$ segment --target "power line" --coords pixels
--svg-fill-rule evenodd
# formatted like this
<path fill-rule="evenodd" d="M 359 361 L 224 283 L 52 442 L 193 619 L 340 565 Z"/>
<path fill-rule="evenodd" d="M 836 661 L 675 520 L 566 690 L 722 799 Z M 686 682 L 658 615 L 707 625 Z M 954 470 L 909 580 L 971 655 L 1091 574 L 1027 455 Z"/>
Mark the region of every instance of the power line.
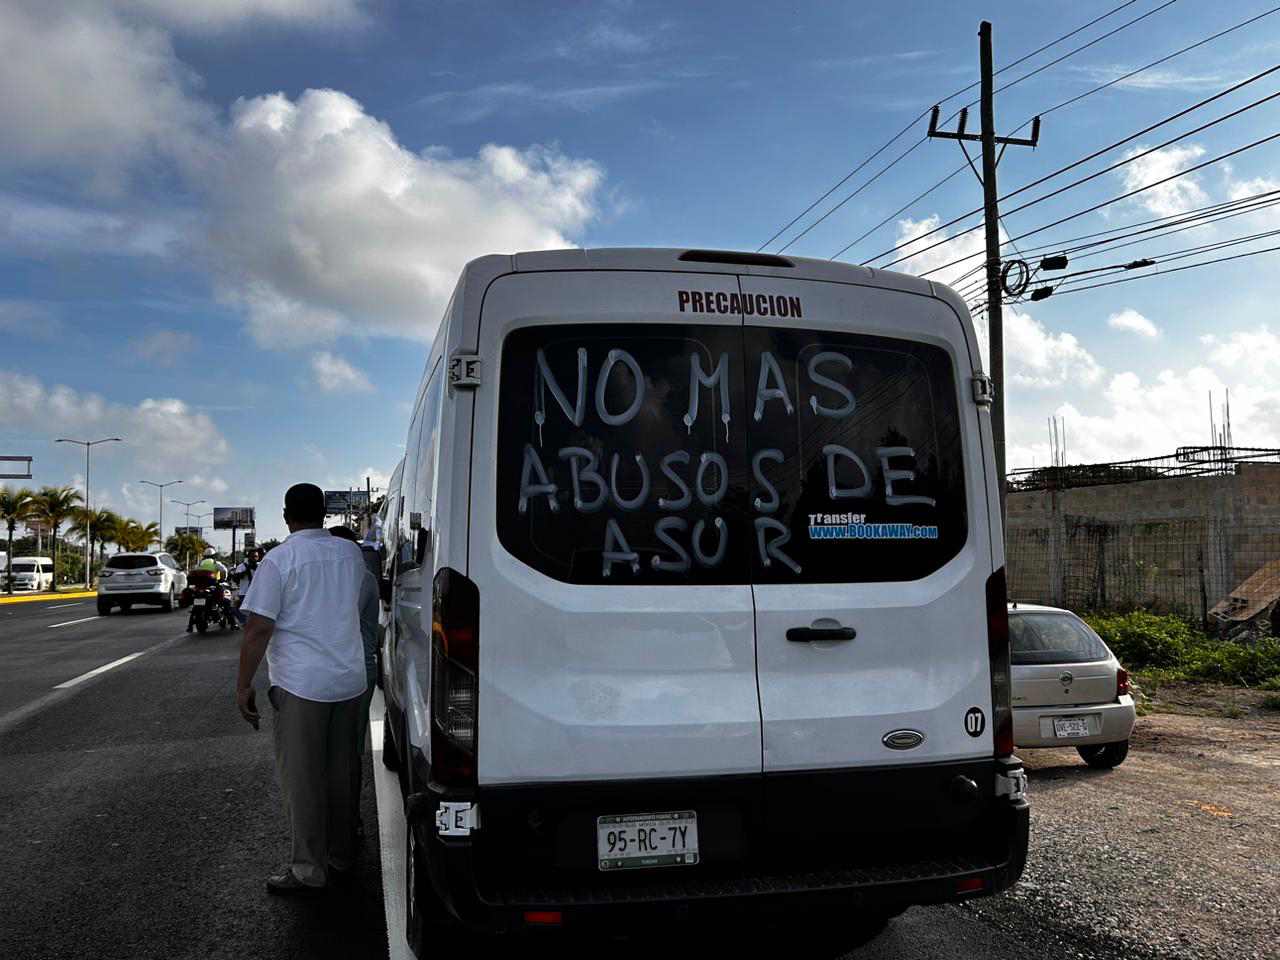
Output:
<path fill-rule="evenodd" d="M 1110 245 L 1128 238 L 1165 230 L 1169 231 L 1166 236 L 1181 230 L 1267 209 L 1280 203 L 1280 188 L 1166 215 L 1029 247 L 1021 255 L 1024 261 L 1049 252 L 1073 254 L 1079 251 Z M 950 285 L 959 292 L 967 279 L 983 270 L 985 264 L 979 263 L 951 281 Z M 977 252 L 943 265 L 942 269 L 982 255 Z M 1119 234 L 1110 238 L 1071 246 L 1079 241 L 1102 237 L 1108 234 Z M 1147 229 L 1134 230 L 1135 226 Z M 1179 230 L 1169 230 L 1172 226 Z"/>
<path fill-rule="evenodd" d="M 817 199 L 757 248 L 757 252 L 771 244 L 904 135 L 921 120 L 928 116 L 933 107 L 928 107 Z M 1044 51 L 1074 36 L 1131 5 L 1138 0 L 1128 0 L 1081 26 L 1045 44 L 996 71 L 998 75 L 1017 66 Z M 782 252 L 824 220 L 926 141 L 927 137 L 918 141 L 850 195 L 782 247 L 778 252 Z M 937 105 L 948 102 L 979 86 L 976 81 L 937 101 Z M 1103 39 L 1177 1 L 1168 0 L 1163 5 L 1099 38 Z M 1011 82 L 1006 87 L 1015 85 L 1033 74 L 1028 74 Z M 1092 44 L 1088 44 L 1065 56 L 1070 56 Z M 958 115 L 958 110 L 948 121 Z M 1062 62 L 1063 57 L 1053 62 Z"/>
<path fill-rule="evenodd" d="M 998 198 L 1003 202 L 1123 145 L 1265 77 L 1280 69 L 1278 64 L 1240 82 L 1091 153 Z M 1010 214 L 1019 212 L 1173 144 L 1242 114 L 1280 96 L 1279 91 L 1167 140 L 1156 146 L 1135 154 L 1006 212 Z M 897 245 L 864 261 L 864 266 L 924 238 L 941 232 L 982 211 L 980 206 L 935 227 L 905 243 Z M 938 243 L 914 252 L 913 256 L 980 228 L 980 223 L 969 227 Z M 887 267 L 909 258 L 904 255 L 882 266 Z"/>
<path fill-rule="evenodd" d="M 1143 72 L 1252 24 L 1264 18 L 1280 12 L 1280 5 L 1239 22 L 1208 37 L 1203 38 L 1148 63 L 1038 112 L 1038 116 L 1043 117 L 1125 81 Z M 965 165 L 961 165 L 863 233 L 829 258 L 834 260 L 944 185 L 965 169 Z M 1013 130 L 1014 136 L 1032 123 L 1034 116 L 1025 120 Z"/>
<path fill-rule="evenodd" d="M 1092 206 L 1011 238 L 1008 242 L 1016 241 L 1078 218 L 1092 212 L 1169 182 L 1267 143 L 1280 137 L 1280 132 L 1265 137 L 1141 187 L 1101 202 Z M 937 247 L 969 232 L 975 228 L 971 228 L 884 265 L 882 269 Z M 958 264 L 970 258 L 971 254 L 935 268 L 918 275 L 923 277 Z M 1025 209 L 1029 204 L 1017 209 Z"/>
<path fill-rule="evenodd" d="M 1082 286 L 1072 286 L 1059 295 L 1081 292 L 1122 283 L 1167 276 L 1174 273 L 1197 268 L 1246 258 L 1272 252 L 1280 251 L 1280 245 L 1262 249 L 1173 268 L 1159 273 L 1143 274 L 1120 278 Z"/>
<path fill-rule="evenodd" d="M 1178 250 L 1126 264 L 1114 264 L 1077 271 L 1054 278 L 1059 281 L 1064 281 L 1073 286 L 1071 281 L 1078 277 L 1090 275 L 1106 271 L 1139 269 L 1133 263 L 1142 263 L 1146 266 L 1158 266 L 1164 263 L 1180 260 L 1206 252 L 1210 252 L 1280 235 L 1280 229 L 1272 229 L 1266 231 Z"/>

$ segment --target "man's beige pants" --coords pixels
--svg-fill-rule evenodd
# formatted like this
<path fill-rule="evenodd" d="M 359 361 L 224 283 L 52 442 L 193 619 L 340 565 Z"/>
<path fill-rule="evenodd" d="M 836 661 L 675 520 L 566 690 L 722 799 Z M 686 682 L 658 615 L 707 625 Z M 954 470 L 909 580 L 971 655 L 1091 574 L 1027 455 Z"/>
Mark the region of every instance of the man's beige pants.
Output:
<path fill-rule="evenodd" d="M 350 869 L 355 857 L 355 827 L 359 796 L 353 792 L 354 772 L 361 759 L 357 740 L 361 730 L 360 713 L 363 696 L 337 702 L 310 701 L 292 694 L 275 685 L 267 693 L 275 710 L 274 743 L 277 770 L 292 833 L 291 868 L 296 878 L 307 885 L 325 885 L 328 868 Z"/>

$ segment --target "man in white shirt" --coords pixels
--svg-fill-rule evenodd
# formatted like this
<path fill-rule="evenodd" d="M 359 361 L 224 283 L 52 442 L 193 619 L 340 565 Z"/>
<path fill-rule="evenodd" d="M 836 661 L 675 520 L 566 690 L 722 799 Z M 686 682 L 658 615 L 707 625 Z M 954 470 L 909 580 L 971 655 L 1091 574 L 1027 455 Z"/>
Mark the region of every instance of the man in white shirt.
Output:
<path fill-rule="evenodd" d="M 275 711 L 274 736 L 277 769 L 292 832 L 291 860 L 285 871 L 266 880 L 270 893 L 301 894 L 321 890 L 331 878 L 353 867 L 358 796 L 353 795 L 353 766 L 359 762 L 360 706 L 367 685 L 358 604 L 365 568 L 359 547 L 324 531 L 324 493 L 312 484 L 298 484 L 286 491 L 284 517 L 291 535 L 263 558 L 241 607 L 248 615 L 240 658 L 236 700 L 243 717 L 257 729 L 260 721 L 252 680 L 265 653 L 268 663 L 268 697 Z"/>

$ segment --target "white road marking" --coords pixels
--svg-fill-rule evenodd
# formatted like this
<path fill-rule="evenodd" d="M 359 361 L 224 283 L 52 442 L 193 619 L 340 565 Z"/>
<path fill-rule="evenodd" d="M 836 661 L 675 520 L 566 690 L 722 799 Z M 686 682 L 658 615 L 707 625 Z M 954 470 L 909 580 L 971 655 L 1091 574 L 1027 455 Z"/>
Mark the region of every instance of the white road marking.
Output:
<path fill-rule="evenodd" d="M 101 666 L 72 679 L 57 685 L 52 689 L 58 690 L 73 687 L 93 677 L 125 664 L 150 652 L 148 649 L 131 654 L 109 663 Z"/>
<path fill-rule="evenodd" d="M 95 616 L 83 618 L 71 621 L 49 625 L 49 628 L 61 627 L 86 622 L 101 618 L 96 615 Z"/>
<path fill-rule="evenodd" d="M 82 605 L 87 601 L 78 601 L 76 602 L 52 605 L 44 609 L 58 609 L 78 605 Z"/>
<path fill-rule="evenodd" d="M 370 703 L 369 733 L 372 746 L 372 768 L 377 803 L 383 889 L 390 960 L 413 960 L 405 935 L 406 917 L 403 884 L 405 869 L 406 828 L 398 778 L 381 764 L 384 704 L 383 692 L 376 688 Z"/>

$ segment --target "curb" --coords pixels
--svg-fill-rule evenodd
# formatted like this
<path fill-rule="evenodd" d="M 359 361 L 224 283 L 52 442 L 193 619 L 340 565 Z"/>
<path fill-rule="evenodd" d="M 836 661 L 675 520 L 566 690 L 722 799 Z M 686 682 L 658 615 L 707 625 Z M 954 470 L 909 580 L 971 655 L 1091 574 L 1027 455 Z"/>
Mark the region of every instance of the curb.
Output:
<path fill-rule="evenodd" d="M 83 599 L 97 596 L 97 591 L 79 591 L 77 592 L 55 593 L 51 594 L 47 593 L 43 594 L 24 596 L 15 595 L 11 597 L 6 595 L 0 595 L 0 605 L 11 604 L 50 601 L 68 599 Z"/>

